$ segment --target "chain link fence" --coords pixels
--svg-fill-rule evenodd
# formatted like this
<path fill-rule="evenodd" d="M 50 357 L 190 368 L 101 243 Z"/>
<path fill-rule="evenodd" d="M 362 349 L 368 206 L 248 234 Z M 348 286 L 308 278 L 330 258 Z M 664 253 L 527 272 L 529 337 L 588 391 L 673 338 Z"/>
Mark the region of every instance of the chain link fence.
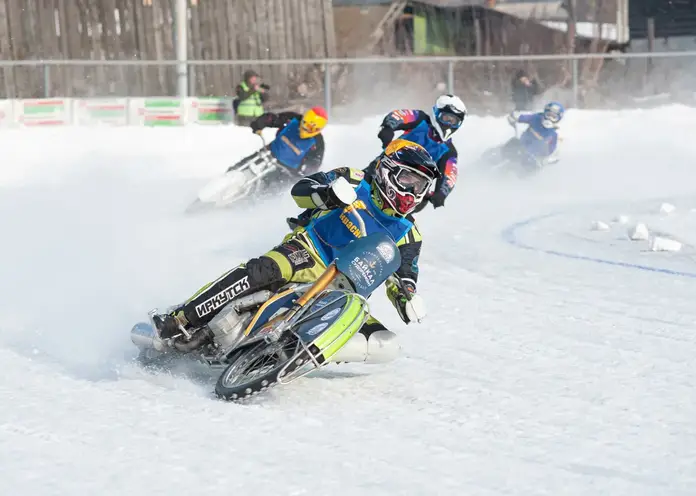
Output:
<path fill-rule="evenodd" d="M 464 99 L 473 114 L 501 114 L 511 110 L 511 83 L 516 72 L 522 68 L 540 83 L 542 90 L 541 99 L 558 99 L 569 107 L 603 109 L 642 107 L 673 102 L 692 106 L 696 101 L 696 52 L 636 53 L 478 57 L 419 57 L 362 59 L 195 61 L 186 62 L 186 73 L 177 72 L 177 61 L 131 61 L 51 60 L 0 61 L 1 84 L 0 95 L 5 98 L 102 97 L 176 96 L 177 76 L 186 78 L 189 96 L 233 97 L 238 82 L 234 78 L 233 67 L 253 68 L 264 77 L 285 83 L 271 88 L 269 110 L 291 109 L 300 110 L 316 104 L 326 105 L 335 117 L 358 118 L 403 106 L 427 108 L 442 92 L 455 92 Z"/>

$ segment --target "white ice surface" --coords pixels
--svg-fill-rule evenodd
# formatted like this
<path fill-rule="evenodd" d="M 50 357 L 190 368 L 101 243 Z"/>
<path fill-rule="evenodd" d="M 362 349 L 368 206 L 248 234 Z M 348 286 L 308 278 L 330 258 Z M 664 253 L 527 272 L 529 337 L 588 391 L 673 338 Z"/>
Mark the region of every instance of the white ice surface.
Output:
<path fill-rule="evenodd" d="M 696 279 L 693 252 L 696 199 L 696 146 L 673 129 L 696 129 L 696 111 L 678 106 L 648 111 L 616 112 L 569 112 L 563 126 L 562 161 L 532 181 L 483 179 L 466 168 L 467 161 L 512 133 L 503 119 L 471 117 L 456 140 L 462 159 L 459 183 L 444 209 L 424 211 L 418 218 L 424 238 L 419 287 L 428 304 L 429 316 L 421 326 L 403 326 L 381 292 L 372 299 L 376 315 L 403 338 L 404 356 L 388 366 L 338 365 L 242 406 L 211 399 L 212 381 L 199 377 L 147 373 L 130 362 L 135 353 L 127 332 L 150 308 L 178 302 L 226 269 L 275 245 L 286 232 L 285 217 L 297 212 L 289 195 L 260 203 L 256 209 L 185 216 L 181 213 L 205 181 L 257 147 L 260 141 L 248 131 L 231 128 L 2 130 L 0 179 L 0 495 L 154 495 L 233 494 L 256 495 L 696 495 Z M 327 169 L 345 164 L 362 168 L 379 152 L 376 117 L 353 127 L 331 126 L 327 131 Z M 587 230 L 593 219 L 611 219 L 620 214 L 663 230 L 686 244 L 681 253 L 653 253 L 626 238 L 626 227 L 616 223 L 608 233 Z M 667 219 L 658 213 L 663 201 L 678 207 Z"/>

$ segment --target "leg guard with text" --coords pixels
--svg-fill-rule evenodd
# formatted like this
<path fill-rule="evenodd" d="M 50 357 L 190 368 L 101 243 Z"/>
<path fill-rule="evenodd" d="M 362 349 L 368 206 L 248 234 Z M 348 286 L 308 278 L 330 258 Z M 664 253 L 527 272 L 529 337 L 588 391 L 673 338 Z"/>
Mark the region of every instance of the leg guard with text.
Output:
<path fill-rule="evenodd" d="M 179 333 L 179 325 L 189 328 L 196 328 L 207 324 L 228 303 L 237 298 L 264 289 L 275 291 L 288 282 L 314 282 L 326 268 L 310 247 L 294 236 L 287 236 L 284 242 L 259 258 L 254 258 L 230 271 L 202 288 L 188 300 L 168 315 L 159 317 L 157 326 L 163 339 Z"/>
<path fill-rule="evenodd" d="M 258 258 L 254 258 L 224 274 L 216 280 L 206 285 L 174 312 L 182 324 L 197 327 L 207 324 L 227 303 L 239 297 L 264 289 L 275 289 L 284 283 L 280 269 L 274 260 L 263 256 Z"/>

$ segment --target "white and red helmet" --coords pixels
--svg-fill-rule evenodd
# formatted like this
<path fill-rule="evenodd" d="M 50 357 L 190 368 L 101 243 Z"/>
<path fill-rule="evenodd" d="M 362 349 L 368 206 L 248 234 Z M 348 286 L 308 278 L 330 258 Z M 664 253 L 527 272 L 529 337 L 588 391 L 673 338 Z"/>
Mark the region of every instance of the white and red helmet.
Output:
<path fill-rule="evenodd" d="M 431 121 L 443 141 L 446 141 L 452 137 L 455 132 L 459 129 L 467 114 L 467 109 L 464 103 L 459 97 L 449 94 L 439 96 L 432 110 L 432 117 Z"/>
<path fill-rule="evenodd" d="M 425 198 L 434 183 L 441 175 L 438 167 L 424 147 L 416 143 L 401 139 L 396 139 L 390 143 L 380 156 L 375 169 L 374 182 L 384 201 L 396 211 L 398 215 L 405 216 L 412 212 Z"/>

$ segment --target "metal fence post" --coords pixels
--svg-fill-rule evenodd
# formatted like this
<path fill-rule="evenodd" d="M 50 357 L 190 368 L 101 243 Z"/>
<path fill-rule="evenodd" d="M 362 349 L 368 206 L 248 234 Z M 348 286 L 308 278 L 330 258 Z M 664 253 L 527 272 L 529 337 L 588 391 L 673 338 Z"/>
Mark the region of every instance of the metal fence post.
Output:
<path fill-rule="evenodd" d="M 572 61 L 572 80 L 573 102 L 573 107 L 578 109 L 579 101 L 579 60 L 575 57 Z"/>
<path fill-rule="evenodd" d="M 332 97 L 331 86 L 332 82 L 331 77 L 331 63 L 324 63 L 324 70 L 325 71 L 324 78 L 324 106 L 326 110 L 328 116 L 330 117 L 331 113 Z"/>
<path fill-rule="evenodd" d="M 447 92 L 450 94 L 454 94 L 454 61 L 450 60 L 448 61 L 447 74 Z"/>
<path fill-rule="evenodd" d="M 177 0 L 175 12 L 176 18 L 176 57 L 178 62 L 177 67 L 177 96 L 182 99 L 189 95 L 187 86 L 188 82 L 188 77 L 187 73 L 188 69 L 187 54 L 188 43 L 187 32 L 187 22 L 188 8 L 186 0 Z"/>
<path fill-rule="evenodd" d="M 51 90 L 50 67 L 50 66 L 45 64 L 43 67 L 44 89 L 44 98 L 50 98 Z"/>

